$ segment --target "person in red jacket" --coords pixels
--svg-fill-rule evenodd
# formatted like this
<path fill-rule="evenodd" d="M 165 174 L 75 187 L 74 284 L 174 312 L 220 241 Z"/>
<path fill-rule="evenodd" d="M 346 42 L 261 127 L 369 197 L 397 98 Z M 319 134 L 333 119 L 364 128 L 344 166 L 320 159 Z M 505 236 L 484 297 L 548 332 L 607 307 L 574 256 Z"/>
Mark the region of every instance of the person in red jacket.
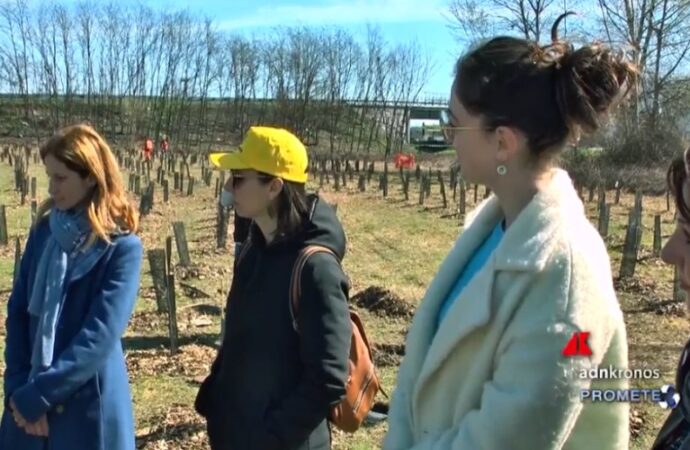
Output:
<path fill-rule="evenodd" d="M 149 161 L 151 160 L 153 156 L 154 146 L 154 141 L 150 138 L 146 138 L 143 153 L 144 159 L 145 161 Z"/>
<path fill-rule="evenodd" d="M 169 149 L 169 141 L 167 135 L 163 135 L 160 142 L 160 148 L 163 155 L 167 154 L 167 153 Z"/>

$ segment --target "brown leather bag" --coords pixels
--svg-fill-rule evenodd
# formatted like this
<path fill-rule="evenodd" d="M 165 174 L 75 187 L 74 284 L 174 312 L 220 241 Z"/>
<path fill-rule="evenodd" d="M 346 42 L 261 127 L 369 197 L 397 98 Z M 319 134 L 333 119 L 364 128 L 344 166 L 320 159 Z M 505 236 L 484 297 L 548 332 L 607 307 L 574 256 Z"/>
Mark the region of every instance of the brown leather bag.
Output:
<path fill-rule="evenodd" d="M 352 325 L 352 334 L 349 361 L 349 374 L 346 386 L 346 396 L 341 402 L 331 408 L 329 419 L 336 427 L 346 432 L 353 432 L 357 430 L 373 407 L 376 394 L 380 391 L 387 396 L 383 390 L 376 372 L 372 354 L 361 319 L 356 312 L 351 309 L 350 314 Z M 316 245 L 311 245 L 302 249 L 293 267 L 291 278 L 290 293 L 290 309 L 294 331 L 299 332 L 297 317 L 301 292 L 301 273 L 309 257 L 316 253 L 329 253 L 339 262 L 338 258 L 329 248 Z"/>

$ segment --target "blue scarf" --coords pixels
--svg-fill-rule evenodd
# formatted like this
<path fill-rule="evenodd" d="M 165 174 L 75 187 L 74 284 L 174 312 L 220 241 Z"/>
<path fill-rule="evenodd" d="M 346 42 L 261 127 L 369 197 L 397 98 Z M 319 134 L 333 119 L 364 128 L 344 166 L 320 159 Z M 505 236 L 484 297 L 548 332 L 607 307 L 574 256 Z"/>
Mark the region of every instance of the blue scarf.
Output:
<path fill-rule="evenodd" d="M 87 240 L 91 231 L 91 226 L 85 211 L 70 212 L 53 209 L 49 215 L 50 234 L 38 263 L 36 274 L 29 301 L 28 312 L 38 319 L 38 323 L 31 358 L 31 366 L 30 379 L 40 372 L 50 367 L 53 361 L 56 330 L 64 299 L 68 268 L 82 264 L 91 264 L 98 253 L 93 251 L 95 246 L 91 245 L 85 251 L 80 248 Z"/>

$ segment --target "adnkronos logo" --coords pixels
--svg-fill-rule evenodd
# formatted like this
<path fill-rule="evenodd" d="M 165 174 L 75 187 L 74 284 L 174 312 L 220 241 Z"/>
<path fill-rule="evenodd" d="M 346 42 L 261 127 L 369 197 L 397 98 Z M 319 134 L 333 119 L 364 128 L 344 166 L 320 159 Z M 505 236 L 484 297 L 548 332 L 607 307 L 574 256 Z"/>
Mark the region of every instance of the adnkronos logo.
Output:
<path fill-rule="evenodd" d="M 666 384 L 656 389 L 642 389 L 638 388 L 622 389 L 599 389 L 593 388 L 581 389 L 580 400 L 597 403 L 614 403 L 627 402 L 632 403 L 653 402 L 665 409 L 674 409 L 679 405 L 681 397 L 673 385 Z M 610 367 L 596 367 L 589 370 L 584 370 L 577 376 L 581 379 L 597 380 L 604 379 L 632 379 L 636 378 L 649 379 L 659 379 L 659 371 L 650 369 L 643 370 L 617 369 Z M 593 356 L 588 342 L 591 332 L 575 332 L 562 350 L 562 355 L 568 358 Z"/>

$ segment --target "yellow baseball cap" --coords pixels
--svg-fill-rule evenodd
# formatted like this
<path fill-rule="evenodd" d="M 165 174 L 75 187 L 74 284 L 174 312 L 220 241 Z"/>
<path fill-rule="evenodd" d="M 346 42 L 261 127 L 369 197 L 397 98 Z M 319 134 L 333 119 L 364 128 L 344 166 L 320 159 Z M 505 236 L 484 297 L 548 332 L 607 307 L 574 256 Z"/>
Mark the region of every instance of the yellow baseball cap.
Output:
<path fill-rule="evenodd" d="M 295 135 L 284 129 L 254 126 L 250 128 L 245 138 L 241 144 L 239 152 L 219 153 L 213 153 L 209 155 L 209 161 L 215 167 L 222 170 L 240 170 L 251 169 L 290 181 L 301 183 L 306 183 L 308 176 L 308 156 L 305 146 Z"/>

